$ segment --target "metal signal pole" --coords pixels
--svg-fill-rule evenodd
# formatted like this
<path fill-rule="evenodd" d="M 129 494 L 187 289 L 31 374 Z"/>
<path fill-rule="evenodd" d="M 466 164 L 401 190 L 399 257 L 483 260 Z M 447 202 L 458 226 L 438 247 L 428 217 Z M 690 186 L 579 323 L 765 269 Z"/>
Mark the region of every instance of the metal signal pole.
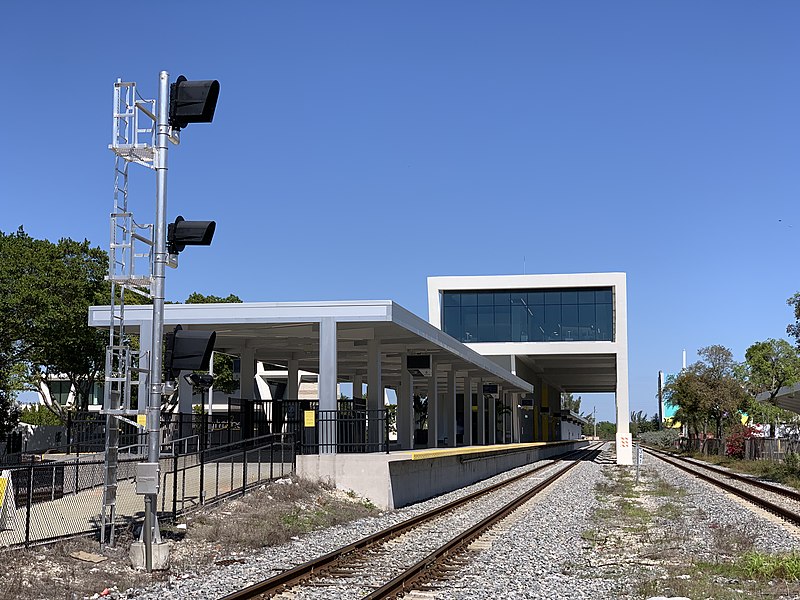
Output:
<path fill-rule="evenodd" d="M 147 410 L 148 462 L 158 465 L 160 457 L 160 417 L 162 396 L 164 391 L 162 381 L 162 348 L 164 317 L 165 283 L 165 269 L 167 261 L 166 240 L 167 166 L 167 151 L 169 140 L 169 73 L 161 70 L 159 77 L 159 82 L 156 147 L 154 166 L 156 173 L 156 217 L 154 225 L 154 243 L 153 288 L 152 345 L 149 376 L 150 386 L 149 401 Z M 157 518 L 157 494 L 146 494 L 145 499 L 145 521 L 144 536 L 146 568 L 149 573 L 152 569 L 152 544 L 161 542 Z"/>

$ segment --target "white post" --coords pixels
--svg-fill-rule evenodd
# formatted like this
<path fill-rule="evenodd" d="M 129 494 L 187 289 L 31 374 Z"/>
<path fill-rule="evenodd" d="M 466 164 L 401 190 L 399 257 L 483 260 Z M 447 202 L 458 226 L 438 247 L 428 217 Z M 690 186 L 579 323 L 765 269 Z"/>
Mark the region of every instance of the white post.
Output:
<path fill-rule="evenodd" d="M 456 438 L 457 433 L 456 388 L 456 377 L 455 366 L 451 364 L 451 368 L 447 375 L 447 393 L 445 405 L 446 407 L 446 434 L 448 441 L 448 446 L 457 447 Z"/>
<path fill-rule="evenodd" d="M 473 443 L 472 436 L 472 391 L 471 393 L 472 382 L 469 371 L 466 373 L 463 384 L 463 444 L 470 447 Z"/>
<path fill-rule="evenodd" d="M 436 448 L 438 445 L 438 395 L 439 392 L 437 382 L 437 366 L 434 357 L 431 357 L 431 366 L 432 372 L 429 378 L 427 396 L 428 394 L 428 404 L 427 408 L 428 418 L 428 448 Z"/>
<path fill-rule="evenodd" d="M 483 383 L 480 377 L 476 380 L 477 388 L 477 445 L 486 445 L 486 405 L 483 390 Z"/>
<path fill-rule="evenodd" d="M 320 328 L 319 377 L 318 381 L 319 393 L 319 411 L 336 411 L 337 407 L 337 324 L 334 317 L 325 317 L 320 319 Z M 324 424 L 318 424 L 319 435 L 320 453 L 336 454 L 337 432 L 335 424 L 329 421 Z"/>
<path fill-rule="evenodd" d="M 284 399 L 295 401 L 299 399 L 299 361 L 293 357 L 287 361 L 287 384 Z"/>
<path fill-rule="evenodd" d="M 384 408 L 384 390 L 382 381 L 381 358 L 381 343 L 379 339 L 372 339 L 367 342 L 368 362 L 368 373 L 367 402 L 369 428 L 368 435 L 369 444 L 379 444 L 382 440 L 382 432 L 377 419 L 377 411 Z"/>
<path fill-rule="evenodd" d="M 406 354 L 401 354 L 401 363 L 400 384 L 397 390 L 397 428 L 398 442 L 401 449 L 413 449 L 414 416 L 413 403 L 413 378 L 409 372 L 405 367 L 406 363 Z"/>
<path fill-rule="evenodd" d="M 255 399 L 255 351 L 251 348 L 245 348 L 240 353 L 240 366 L 239 397 L 243 399 L 251 400 Z"/>
<path fill-rule="evenodd" d="M 493 445 L 497 443 L 496 435 L 497 431 L 497 424 L 496 399 L 495 394 L 491 394 L 489 400 L 489 416 L 488 423 L 489 421 L 488 441 L 489 445 Z M 499 391 L 499 385 L 498 387 L 498 393 Z"/>

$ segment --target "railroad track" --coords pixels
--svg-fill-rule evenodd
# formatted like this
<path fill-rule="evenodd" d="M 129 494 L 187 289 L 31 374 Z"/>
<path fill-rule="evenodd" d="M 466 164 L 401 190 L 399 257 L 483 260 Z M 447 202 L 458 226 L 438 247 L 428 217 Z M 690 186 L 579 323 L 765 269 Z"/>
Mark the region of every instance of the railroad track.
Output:
<path fill-rule="evenodd" d="M 800 492 L 741 475 L 712 465 L 700 464 L 684 457 L 676 457 L 645 447 L 646 452 L 684 471 L 740 497 L 788 521 L 796 526 L 800 526 Z"/>
<path fill-rule="evenodd" d="M 291 597 L 300 596 L 303 585 L 313 587 L 346 585 L 345 580 L 357 580 L 350 586 L 375 590 L 362 596 L 366 599 L 392 598 L 416 588 L 431 580 L 444 576 L 456 569 L 461 561 L 459 557 L 469 544 L 561 477 L 582 460 L 594 459 L 603 443 L 566 455 L 546 465 L 541 466 L 402 522 L 227 596 L 222 600 L 246 600 L 256 598 Z M 500 509 L 492 511 L 476 501 L 493 495 L 514 496 L 511 500 L 504 498 Z M 411 565 L 386 565 L 399 558 L 413 560 Z M 448 539 L 444 544 L 436 544 L 435 540 L 443 535 Z M 413 558 L 412 547 L 422 558 Z M 434 547 L 424 550 L 433 540 Z M 530 480 L 540 480 L 531 487 Z M 488 514 L 481 514 L 482 506 Z M 545 476 L 543 471 L 554 471 Z M 466 525 L 462 524 L 465 519 L 470 522 Z"/>

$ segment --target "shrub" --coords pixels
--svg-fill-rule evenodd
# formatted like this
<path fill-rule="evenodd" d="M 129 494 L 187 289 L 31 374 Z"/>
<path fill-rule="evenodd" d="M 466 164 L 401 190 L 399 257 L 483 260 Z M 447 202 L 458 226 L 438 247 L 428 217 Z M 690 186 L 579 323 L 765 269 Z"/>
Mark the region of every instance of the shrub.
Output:
<path fill-rule="evenodd" d="M 746 440 L 753 438 L 754 429 L 752 427 L 743 425 L 736 425 L 729 432 L 726 442 L 726 455 L 733 458 L 743 459 L 744 456 Z"/>
<path fill-rule="evenodd" d="M 640 433 L 638 437 L 642 443 L 657 447 L 668 448 L 674 448 L 678 441 L 680 433 L 678 429 L 667 428 L 660 430 Z"/>
<path fill-rule="evenodd" d="M 59 426 L 64 425 L 63 420 L 50 410 L 44 406 L 37 404 L 24 406 L 20 413 L 20 422 L 26 423 L 30 425 L 48 425 Z"/>

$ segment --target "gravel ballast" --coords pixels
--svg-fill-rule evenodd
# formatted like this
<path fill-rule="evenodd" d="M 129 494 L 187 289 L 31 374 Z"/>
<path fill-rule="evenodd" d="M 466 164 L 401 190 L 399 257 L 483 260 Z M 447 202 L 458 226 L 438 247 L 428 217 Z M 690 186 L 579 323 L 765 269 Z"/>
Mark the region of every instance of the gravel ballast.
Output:
<path fill-rule="evenodd" d="M 532 501 L 496 530 L 482 549 L 469 551 L 470 562 L 447 580 L 434 583 L 431 591 L 441 600 L 459 600 L 483 598 L 559 598 L 594 599 L 643 598 L 643 582 L 650 581 L 651 596 L 675 596 L 666 580 L 683 566 L 698 560 L 716 560 L 728 549 L 734 551 L 738 538 L 752 544 L 752 549 L 767 552 L 783 552 L 800 549 L 794 529 L 753 512 L 737 500 L 655 458 L 647 456 L 636 489 L 642 491 L 635 500 L 618 499 L 606 488 L 621 477 L 632 480 L 636 468 L 615 466 L 612 455 L 607 452 L 597 462 L 583 461 L 562 481 L 551 487 L 542 498 Z M 222 567 L 191 569 L 172 575 L 166 583 L 122 592 L 118 596 L 150 600 L 170 598 L 216 599 L 355 540 L 495 482 L 532 468 L 534 464 L 413 506 L 302 536 L 290 544 L 230 556 L 238 562 Z M 322 585 L 310 597 L 323 599 L 350 598 L 353 592 Z M 619 502 L 629 502 L 635 520 L 636 510 L 647 515 L 634 523 L 619 511 Z M 657 483 L 678 491 L 664 495 L 649 493 Z"/>

